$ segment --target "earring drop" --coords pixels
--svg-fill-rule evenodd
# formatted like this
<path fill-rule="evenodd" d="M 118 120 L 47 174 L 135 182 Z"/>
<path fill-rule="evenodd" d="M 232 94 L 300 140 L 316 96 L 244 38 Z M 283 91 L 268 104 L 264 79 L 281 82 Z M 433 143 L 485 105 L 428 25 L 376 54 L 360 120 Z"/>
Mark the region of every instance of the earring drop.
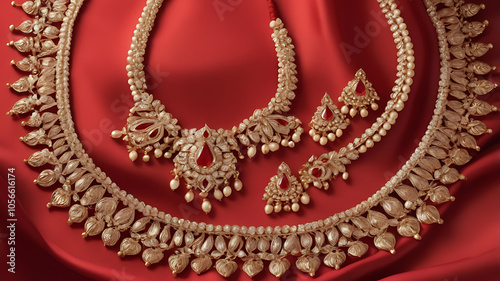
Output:
<path fill-rule="evenodd" d="M 334 141 L 337 137 L 341 137 L 343 133 L 343 130 L 347 128 L 350 123 L 349 119 L 346 119 L 346 116 L 338 108 L 333 102 L 329 95 L 326 92 L 321 101 L 321 105 L 317 109 L 309 125 L 311 128 L 309 132 L 314 141 L 318 142 L 322 145 L 326 145 L 328 141 Z"/>
<path fill-rule="evenodd" d="M 366 78 L 366 73 L 360 68 L 356 73 L 354 79 L 348 82 L 348 86 L 344 88 L 342 93 L 338 100 L 346 104 L 341 108 L 341 113 L 345 114 L 349 113 L 353 117 L 359 112 L 362 117 L 366 117 L 368 113 L 367 107 L 370 106 L 373 110 L 377 110 L 378 106 L 375 101 L 380 99 L 372 85 Z"/>
<path fill-rule="evenodd" d="M 274 212 L 278 213 L 280 210 L 297 212 L 300 208 L 299 202 L 303 204 L 308 204 L 310 201 L 310 197 L 304 190 L 302 185 L 292 173 L 288 165 L 284 162 L 279 166 L 277 174 L 273 176 L 265 189 L 265 193 L 262 200 L 266 201 L 265 212 L 267 214 Z"/>

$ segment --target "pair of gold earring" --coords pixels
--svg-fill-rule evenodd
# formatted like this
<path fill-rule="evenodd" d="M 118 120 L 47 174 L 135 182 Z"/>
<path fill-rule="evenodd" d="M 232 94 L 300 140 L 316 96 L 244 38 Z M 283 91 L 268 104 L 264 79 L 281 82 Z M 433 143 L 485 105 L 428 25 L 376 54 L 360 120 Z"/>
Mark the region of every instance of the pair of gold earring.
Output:
<path fill-rule="evenodd" d="M 366 73 L 360 68 L 356 73 L 354 79 L 349 81 L 338 100 L 344 104 L 340 109 L 335 105 L 327 92 L 322 99 L 321 104 L 317 109 L 309 125 L 311 127 L 309 134 L 314 140 L 322 145 L 326 145 L 329 141 L 333 141 L 343 135 L 343 131 L 349 126 L 350 122 L 347 116 L 355 117 L 358 113 L 363 117 L 368 116 L 368 108 L 375 110 L 379 109 L 376 101 L 380 99 L 372 85 L 366 78 Z"/>
<path fill-rule="evenodd" d="M 309 134 L 314 140 L 322 145 L 326 145 L 330 141 L 332 142 L 343 135 L 344 130 L 349 126 L 350 122 L 347 116 L 355 117 L 358 113 L 363 117 L 368 116 L 368 108 L 375 110 L 379 109 L 376 101 L 380 99 L 372 85 L 366 78 L 366 73 L 360 68 L 356 73 L 354 79 L 349 81 L 338 100 L 344 104 L 340 109 L 334 104 L 330 96 L 326 92 L 322 99 L 321 104 L 315 112 L 309 125 L 311 127 Z M 307 188 L 302 185 L 296 177 L 292 175 L 290 169 L 286 163 L 283 163 L 279 166 L 277 175 L 273 176 L 265 189 L 263 200 L 266 201 L 265 210 L 266 214 L 277 213 L 282 211 L 280 210 L 297 212 L 300 208 L 300 203 L 307 204 L 310 202 L 310 198 L 305 189 Z M 343 179 L 347 178 L 344 172 Z"/>

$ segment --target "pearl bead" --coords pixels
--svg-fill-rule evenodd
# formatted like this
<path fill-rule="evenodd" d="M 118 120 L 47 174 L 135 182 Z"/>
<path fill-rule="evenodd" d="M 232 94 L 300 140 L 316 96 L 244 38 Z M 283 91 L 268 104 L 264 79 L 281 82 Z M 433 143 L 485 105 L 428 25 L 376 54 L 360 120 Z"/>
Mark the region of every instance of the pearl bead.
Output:
<path fill-rule="evenodd" d="M 395 105 L 395 109 L 398 111 L 402 111 L 404 107 L 404 103 L 399 103 L 399 102 Z"/>
<path fill-rule="evenodd" d="M 261 150 L 263 154 L 265 154 L 269 153 L 269 145 L 267 144 L 265 144 L 261 146 Z"/>
<path fill-rule="evenodd" d="M 348 172 L 344 172 L 342 175 L 343 180 L 347 180 L 349 176 Z"/>
<path fill-rule="evenodd" d="M 170 187 L 172 190 L 176 190 L 179 187 L 180 183 L 179 179 L 175 178 L 171 180 L 170 183 Z"/>
<path fill-rule="evenodd" d="M 292 140 L 297 143 L 298 142 L 300 141 L 300 134 L 298 133 L 294 133 L 292 136 Z"/>
<path fill-rule="evenodd" d="M 304 193 L 301 197 L 300 199 L 302 204 L 306 205 L 310 203 L 310 196 L 306 193 Z"/>
<path fill-rule="evenodd" d="M 368 148 L 370 148 L 374 146 L 374 144 L 373 140 L 369 139 L 368 139 L 365 144 Z"/>
<path fill-rule="evenodd" d="M 185 195 L 184 197 L 186 202 L 188 202 L 188 203 L 192 201 L 193 201 L 194 197 L 194 194 L 192 190 L 189 190 Z"/>
<path fill-rule="evenodd" d="M 313 140 L 317 142 L 320 141 L 321 136 L 317 134 L 313 136 Z"/>
<path fill-rule="evenodd" d="M 327 137 L 329 138 L 327 139 L 333 142 L 336 138 L 336 135 L 333 133 L 329 133 Z"/>
<path fill-rule="evenodd" d="M 350 117 L 354 117 L 357 113 L 357 110 L 355 108 L 351 108 L 349 112 L 349 114 L 352 116 Z"/>
<path fill-rule="evenodd" d="M 150 156 L 146 154 L 146 155 L 143 156 L 142 159 L 144 162 L 149 162 L 150 158 Z"/>
<path fill-rule="evenodd" d="M 274 210 L 273 206 L 269 205 L 266 205 L 265 208 L 265 213 L 267 214 L 271 214 Z"/>
<path fill-rule="evenodd" d="M 278 204 L 274 206 L 274 212 L 279 213 L 282 209 L 282 208 L 281 204 Z"/>
<path fill-rule="evenodd" d="M 293 212 L 298 212 L 300 208 L 300 205 L 298 203 L 294 203 L 293 202 L 292 207 Z"/>
<path fill-rule="evenodd" d="M 358 149 L 359 152 L 361 153 L 365 153 L 367 151 L 367 147 L 365 145 L 361 145 Z"/>
<path fill-rule="evenodd" d="M 363 118 L 368 116 L 368 112 L 364 107 L 362 110 L 361 108 L 360 114 Z"/>
<path fill-rule="evenodd" d="M 228 197 L 232 194 L 232 190 L 230 186 L 225 186 L 223 190 L 224 195 L 227 197 Z"/>
<path fill-rule="evenodd" d="M 288 141 L 285 139 L 284 138 L 281 142 L 281 144 L 283 147 L 287 147 L 288 145 Z"/>
<path fill-rule="evenodd" d="M 223 194 L 219 189 L 215 189 L 214 192 L 214 198 L 218 199 L 216 200 L 221 200 L 223 198 Z"/>
<path fill-rule="evenodd" d="M 154 154 L 156 158 L 160 158 L 163 154 L 162 150 L 157 148 L 156 150 L 155 148 Z"/>
<path fill-rule="evenodd" d="M 137 160 L 138 156 L 138 155 L 137 151 L 131 151 L 129 154 L 129 158 L 133 161 Z"/>
<path fill-rule="evenodd" d="M 402 91 L 407 94 L 410 92 L 410 87 L 407 85 L 403 85 L 402 87 Z"/>
<path fill-rule="evenodd" d="M 343 133 L 342 129 L 337 129 L 335 133 L 338 138 L 342 136 L 343 134 Z"/>
<path fill-rule="evenodd" d="M 208 200 L 204 199 L 202 205 L 202 209 L 205 213 L 209 213 L 210 212 L 212 207 L 210 202 Z"/>
<path fill-rule="evenodd" d="M 343 114 L 347 114 L 349 111 L 349 110 L 348 106 L 345 105 L 341 107 L 341 111 Z"/>
<path fill-rule="evenodd" d="M 235 179 L 234 186 L 235 190 L 238 191 L 242 190 L 242 183 L 238 178 L 236 181 Z"/>
<path fill-rule="evenodd" d="M 248 148 L 247 153 L 248 157 L 252 158 L 253 157 L 256 155 L 256 147 L 254 146 L 252 146 Z"/>
<path fill-rule="evenodd" d="M 278 150 L 279 148 L 279 144 L 274 142 L 273 142 L 269 144 L 269 147 L 270 151 L 274 152 Z"/>
<path fill-rule="evenodd" d="M 111 135 L 112 138 L 120 138 L 122 135 L 122 131 L 116 130 L 112 132 Z"/>
<path fill-rule="evenodd" d="M 328 138 L 323 136 L 323 137 L 320 138 L 320 144 L 322 145 L 326 145 L 328 141 Z"/>

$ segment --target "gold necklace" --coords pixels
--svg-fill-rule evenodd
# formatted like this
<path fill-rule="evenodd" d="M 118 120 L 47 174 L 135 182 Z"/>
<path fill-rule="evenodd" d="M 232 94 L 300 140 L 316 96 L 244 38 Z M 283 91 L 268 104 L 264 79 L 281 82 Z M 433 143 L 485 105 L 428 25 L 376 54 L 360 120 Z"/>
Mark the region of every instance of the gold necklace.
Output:
<path fill-rule="evenodd" d="M 441 76 L 434 115 L 419 146 L 400 171 L 369 199 L 352 208 L 324 219 L 300 225 L 268 227 L 216 225 L 176 218 L 140 201 L 120 188 L 96 166 L 84 150 L 76 135 L 69 104 L 69 59 L 73 25 L 83 1 L 73 0 L 67 5 L 65 1 L 25 2 L 23 10 L 36 17 L 34 21 L 26 21 L 16 28 L 33 36 L 9 43 L 23 53 L 29 52 L 31 56 L 14 64 L 29 75 L 10 85 L 15 91 L 28 93 L 28 97 L 20 99 L 8 114 L 14 115 L 31 113 L 31 117 L 23 124 L 37 129 L 21 139 L 29 145 L 45 144 L 49 147 L 33 154 L 27 161 L 31 166 L 40 167 L 49 164 L 54 167 L 43 170 L 35 182 L 46 187 L 59 183 L 48 206 L 69 208 L 69 223 L 83 223 L 85 230 L 83 237 L 101 235 L 105 245 L 114 245 L 121 240 L 119 256 L 141 254 L 146 266 L 161 261 L 166 250 L 176 249 L 167 259 L 174 274 L 182 272 L 190 262 L 192 269 L 199 273 L 209 270 L 215 261 L 215 268 L 223 276 L 228 277 L 238 269 L 237 259 L 244 261 L 243 270 L 251 277 L 262 271 L 265 261 L 269 261 L 269 272 L 279 277 L 290 268 L 289 255 L 298 255 L 295 264 L 302 271 L 314 276 L 321 263 L 338 269 L 346 259 L 344 249 L 352 256 L 361 257 L 369 247 L 361 238 L 370 237 L 377 248 L 393 252 L 397 237 L 389 230 L 395 228 L 399 235 L 419 239 L 420 224 L 442 223 L 437 208 L 426 201 L 441 203 L 453 199 L 446 186 L 463 178 L 454 166 L 464 165 L 471 159 L 466 149 L 479 149 L 474 137 L 491 131 L 483 123 L 471 117 L 485 115 L 498 109 L 477 98 L 494 89 L 497 85 L 475 76 L 487 74 L 493 67 L 476 59 L 488 51 L 491 45 L 472 42 L 472 38 L 483 32 L 485 24 L 477 22 L 467 22 L 465 18 L 474 16 L 480 9 L 479 5 L 448 1 L 439 9 L 435 1 L 424 0 L 430 17 L 436 28 L 441 57 Z M 388 18 L 399 19 L 399 11 L 393 1 L 380 1 L 380 6 Z M 95 215 L 89 216 L 88 208 L 95 206 Z M 58 110 L 57 115 L 47 110 L 56 106 Z M 57 45 L 51 38 L 60 40 Z M 372 209 L 381 206 L 380 212 Z M 49 56 L 57 53 L 55 58 Z"/>
<path fill-rule="evenodd" d="M 278 83 L 276 93 L 265 108 L 255 110 L 252 115 L 230 130 L 220 129 L 215 130 L 206 126 L 200 129 L 184 129 L 177 125 L 177 119 L 167 112 L 159 100 L 155 100 L 147 91 L 145 68 L 143 63 L 150 31 L 153 29 L 155 18 L 164 0 L 147 1 L 134 34 L 129 52 L 127 69 L 130 87 L 135 103 L 125 126 L 121 131 L 114 131 L 111 137 L 120 138 L 128 142 L 129 156 L 133 162 L 138 158 L 138 151 L 143 153 L 142 159 L 146 162 L 150 159 L 149 153 L 153 152 L 156 157 L 172 158 L 176 168 L 171 172 L 176 176 L 170 183 L 171 190 L 175 190 L 180 186 L 181 180 L 186 183 L 187 191 L 184 198 L 188 202 L 193 201 L 195 195 L 193 191 L 200 191 L 199 195 L 203 197 L 202 208 L 205 213 L 209 213 L 213 206 L 207 198 L 210 191 L 218 201 L 232 193 L 232 187 L 239 192 L 243 186 L 236 168 L 237 159 L 235 153 L 239 155 L 240 160 L 245 157 L 240 152 L 240 145 L 246 148 L 246 154 L 251 158 L 257 153 L 256 145 L 261 144 L 262 154 L 278 150 L 280 146 L 292 147 L 298 142 L 303 131 L 300 120 L 292 116 L 284 116 L 295 97 L 296 81 L 296 68 L 292 41 L 282 21 L 276 18 L 272 1 L 269 1 L 272 33 L 278 59 Z"/>

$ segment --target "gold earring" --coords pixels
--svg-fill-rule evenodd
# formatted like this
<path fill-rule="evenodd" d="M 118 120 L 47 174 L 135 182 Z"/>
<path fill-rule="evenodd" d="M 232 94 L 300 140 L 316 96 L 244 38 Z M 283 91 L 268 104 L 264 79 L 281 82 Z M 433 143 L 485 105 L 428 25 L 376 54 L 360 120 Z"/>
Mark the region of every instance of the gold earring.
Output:
<path fill-rule="evenodd" d="M 326 92 L 321 101 L 321 105 L 317 109 L 309 125 L 311 128 L 309 132 L 314 141 L 318 142 L 322 145 L 326 145 L 328 141 L 334 141 L 337 137 L 341 137 L 343 133 L 343 130 L 347 128 L 350 123 L 349 119 L 346 119 L 346 116 L 338 108 L 333 102 L 329 95 Z"/>
<path fill-rule="evenodd" d="M 279 166 L 277 174 L 273 176 L 265 189 L 265 193 L 262 200 L 266 201 L 265 212 L 267 214 L 274 212 L 278 213 L 282 210 L 287 211 L 293 210 L 292 211 L 296 212 L 301 208 L 299 203 L 306 204 L 310 203 L 310 197 L 305 191 L 302 185 L 292 173 L 288 165 L 284 162 Z"/>
<path fill-rule="evenodd" d="M 368 113 L 367 107 L 370 106 L 373 110 L 377 110 L 378 106 L 375 101 L 380 99 L 372 85 L 366 78 L 366 73 L 360 68 L 356 73 L 354 79 L 348 82 L 348 86 L 345 87 L 341 95 L 338 100 L 346 104 L 341 108 L 341 113 L 345 114 L 349 113 L 353 117 L 359 112 L 362 117 L 366 117 Z"/>

